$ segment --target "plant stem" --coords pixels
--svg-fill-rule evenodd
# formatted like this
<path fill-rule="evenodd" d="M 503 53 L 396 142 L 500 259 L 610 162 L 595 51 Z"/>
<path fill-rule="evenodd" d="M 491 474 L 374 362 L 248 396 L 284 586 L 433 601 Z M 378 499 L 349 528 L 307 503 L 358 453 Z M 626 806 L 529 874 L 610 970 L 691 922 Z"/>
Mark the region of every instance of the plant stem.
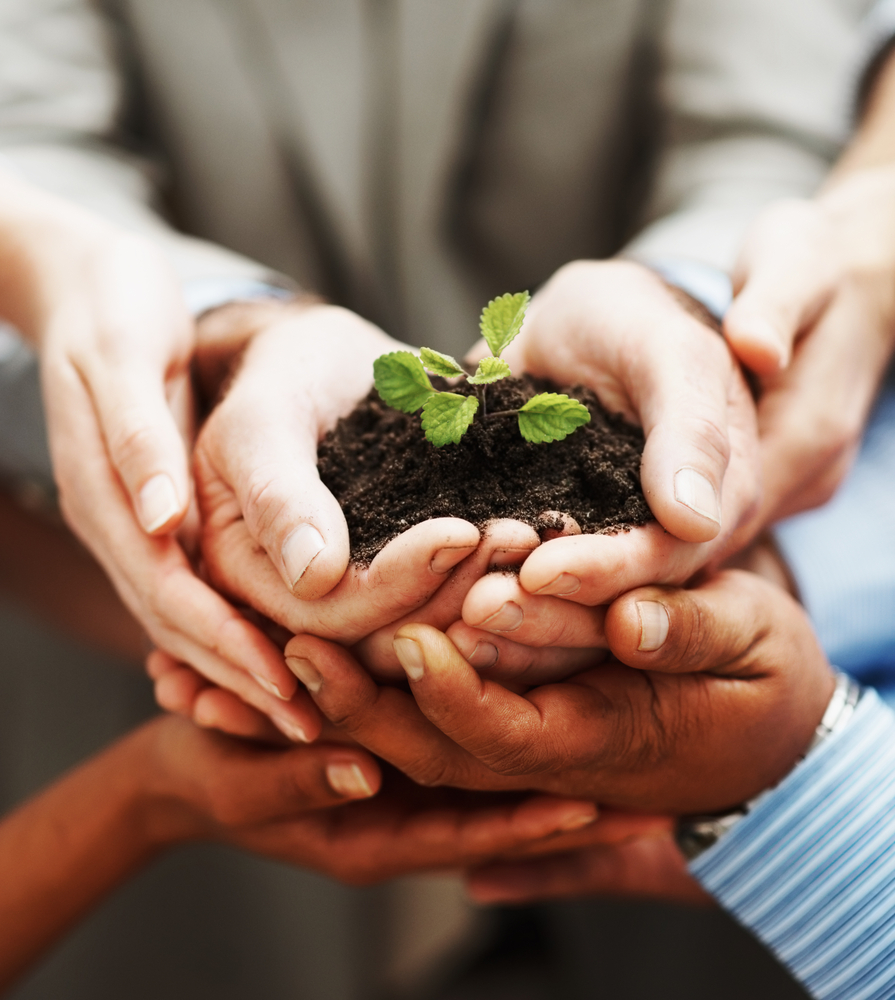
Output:
<path fill-rule="evenodd" d="M 517 409 L 511 409 L 513 410 L 499 411 L 495 411 L 488 416 L 492 417 L 512 415 L 517 415 L 520 411 Z"/>
<path fill-rule="evenodd" d="M 483 420 L 488 416 L 487 409 L 486 385 L 482 384 L 475 386 L 477 397 L 481 407 Z"/>

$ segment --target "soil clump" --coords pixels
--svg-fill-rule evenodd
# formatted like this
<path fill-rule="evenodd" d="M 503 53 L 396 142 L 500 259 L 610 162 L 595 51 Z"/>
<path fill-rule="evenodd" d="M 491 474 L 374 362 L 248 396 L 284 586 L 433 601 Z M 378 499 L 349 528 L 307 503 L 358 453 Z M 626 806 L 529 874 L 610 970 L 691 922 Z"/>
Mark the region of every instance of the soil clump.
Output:
<path fill-rule="evenodd" d="M 384 545 L 409 527 L 428 519 L 449 516 L 464 518 L 480 527 L 493 518 L 516 518 L 540 530 L 562 524 L 546 525 L 541 515 L 546 511 L 561 511 L 573 517 L 585 533 L 614 532 L 641 525 L 653 519 L 640 487 L 639 466 L 644 443 L 642 430 L 604 408 L 593 391 L 583 386 L 561 387 L 547 380 L 525 377 L 507 379 L 487 387 L 487 415 L 483 421 L 481 405 L 472 426 L 459 443 L 436 448 L 424 438 L 419 413 L 410 416 L 385 405 L 375 389 L 322 440 L 318 453 L 318 467 L 322 480 L 341 504 L 350 532 L 352 562 L 367 565 Z M 548 444 L 530 444 L 521 437 L 516 416 L 499 415 L 500 411 L 516 410 L 536 392 L 563 392 L 588 406 L 592 420 L 564 439 Z M 431 379 L 438 390 L 451 388 L 444 379 Z M 471 396 L 475 388 L 462 384 L 454 390 Z"/>

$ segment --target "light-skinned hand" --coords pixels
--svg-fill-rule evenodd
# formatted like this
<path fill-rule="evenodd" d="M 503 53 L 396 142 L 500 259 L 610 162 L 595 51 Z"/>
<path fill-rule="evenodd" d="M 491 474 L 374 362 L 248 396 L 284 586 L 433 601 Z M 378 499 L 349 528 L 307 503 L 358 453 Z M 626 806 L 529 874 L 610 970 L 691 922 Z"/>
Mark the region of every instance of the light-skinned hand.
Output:
<path fill-rule="evenodd" d="M 363 654 L 369 667 L 391 677 L 402 676 L 390 640 L 396 626 L 409 615 L 444 628 L 457 619 L 469 586 L 495 564 L 519 563 L 540 543 L 536 531 L 520 522 L 497 520 L 483 531 L 458 518 L 440 518 L 416 524 L 388 544 L 368 566 L 350 565 L 347 526 L 337 502 L 321 482 L 316 467 L 318 442 L 372 387 L 373 361 L 382 353 L 404 347 L 355 315 L 335 307 L 317 306 L 294 311 L 284 310 L 281 318 L 255 336 L 226 395 L 209 417 L 196 441 L 195 472 L 202 523 L 202 547 L 210 577 L 223 592 L 260 612 L 291 632 L 309 632 L 350 645 L 364 640 Z"/>
<path fill-rule="evenodd" d="M 514 371 L 548 377 L 563 385 L 584 384 L 595 390 L 605 407 L 642 426 L 646 439 L 641 471 L 642 487 L 656 522 L 620 534 L 586 534 L 559 538 L 542 545 L 524 562 L 519 580 L 528 592 L 554 595 L 588 605 L 604 604 L 625 591 L 650 582 L 684 583 L 695 571 L 736 549 L 750 534 L 761 490 L 754 406 L 741 374 L 721 336 L 684 305 L 683 298 L 652 272 L 635 262 L 615 261 L 579 261 L 562 267 L 532 299 L 522 331 L 504 355 Z"/>
<path fill-rule="evenodd" d="M 193 345 L 193 327 L 175 274 L 152 242 L 119 230 L 89 213 L 5 175 L 0 180 L 0 314 L 21 330 L 39 352 L 50 444 L 62 510 L 69 525 L 105 569 L 128 608 L 157 645 L 284 721 L 290 730 L 311 731 L 321 723 L 312 705 L 300 693 L 289 703 L 297 688 L 276 646 L 197 576 L 182 546 L 172 533 L 187 513 L 191 490 L 186 448 L 191 412 L 188 364 Z"/>
<path fill-rule="evenodd" d="M 886 166 L 836 173 L 815 201 L 788 200 L 767 208 L 751 229 L 734 273 L 735 299 L 723 323 L 727 340 L 742 362 L 762 377 L 758 416 L 764 496 L 758 519 L 763 525 L 821 504 L 831 496 L 851 466 L 871 406 L 895 342 L 895 167 Z"/>

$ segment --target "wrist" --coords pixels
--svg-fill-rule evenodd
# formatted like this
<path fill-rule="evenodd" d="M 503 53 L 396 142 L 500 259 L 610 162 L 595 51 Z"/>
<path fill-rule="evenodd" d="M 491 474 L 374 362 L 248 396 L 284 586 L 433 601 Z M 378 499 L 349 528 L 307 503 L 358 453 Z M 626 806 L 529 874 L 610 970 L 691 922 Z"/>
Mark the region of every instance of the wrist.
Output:
<path fill-rule="evenodd" d="M 776 783 L 733 810 L 721 814 L 680 817 L 676 831 L 676 839 L 679 847 L 687 860 L 691 861 L 713 846 L 758 805 L 775 788 Z M 822 717 L 803 752 L 781 781 L 804 761 L 829 737 L 845 728 L 851 720 L 863 692 L 859 684 L 843 672 L 837 672 L 833 691 Z"/>

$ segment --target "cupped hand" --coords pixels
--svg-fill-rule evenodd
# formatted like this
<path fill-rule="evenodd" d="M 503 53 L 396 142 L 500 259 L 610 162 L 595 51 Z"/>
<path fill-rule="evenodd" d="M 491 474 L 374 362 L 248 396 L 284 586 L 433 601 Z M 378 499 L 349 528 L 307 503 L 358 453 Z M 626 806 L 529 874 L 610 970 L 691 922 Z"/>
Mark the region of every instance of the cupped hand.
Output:
<path fill-rule="evenodd" d="M 683 298 L 642 265 L 623 261 L 576 262 L 561 268 L 532 300 L 521 334 L 504 354 L 514 371 L 548 377 L 564 385 L 584 383 L 596 391 L 603 405 L 643 427 L 646 438 L 641 471 L 643 491 L 657 522 L 619 534 L 564 537 L 546 543 L 525 560 L 520 579 L 528 592 L 556 595 L 586 604 L 605 604 L 619 594 L 647 582 L 681 583 L 709 562 L 717 562 L 749 535 L 760 493 L 760 480 L 754 407 L 747 386 L 722 337 L 686 305 Z"/>
<path fill-rule="evenodd" d="M 588 797 L 619 808 L 675 813 L 721 810 L 751 797 L 783 777 L 804 751 L 832 693 L 833 676 L 800 606 L 776 587 L 749 573 L 726 571 L 690 590 L 647 587 L 625 595 L 608 609 L 604 626 L 607 644 L 616 658 L 559 684 L 545 685 L 520 694 L 479 676 L 445 635 L 426 625 L 403 626 L 395 637 L 396 650 L 405 668 L 413 697 L 395 688 L 378 687 L 344 649 L 310 636 L 295 637 L 285 652 L 296 672 L 314 679 L 308 686 L 322 712 L 355 740 L 423 784 L 481 788 L 529 788 Z"/>
<path fill-rule="evenodd" d="M 741 361 L 761 377 L 762 390 L 758 405 L 759 436 L 765 492 L 758 520 L 765 524 L 826 502 L 845 476 L 858 449 L 862 431 L 895 340 L 895 167 L 879 167 L 836 173 L 815 201 L 788 200 L 769 207 L 757 220 L 745 244 L 734 274 L 736 297 L 723 323 L 726 338 Z"/>
<path fill-rule="evenodd" d="M 309 632 L 350 645 L 364 640 L 363 656 L 369 668 L 400 677 L 390 640 L 396 624 L 411 613 L 444 628 L 457 619 L 467 590 L 493 564 L 520 563 L 539 543 L 537 532 L 519 522 L 496 521 L 483 532 L 459 518 L 438 518 L 415 525 L 390 542 L 367 566 L 350 564 L 347 528 L 339 504 L 320 480 L 316 466 L 318 440 L 370 390 L 374 359 L 383 353 L 401 346 L 355 315 L 337 307 L 317 306 L 285 314 L 253 339 L 231 386 L 200 432 L 195 451 L 195 471 L 203 534 L 202 548 L 211 579 L 223 591 L 293 632 Z"/>
<path fill-rule="evenodd" d="M 194 839 L 215 839 L 285 862 L 311 867 L 353 884 L 368 884 L 410 872 L 471 867 L 501 857 L 525 856 L 621 840 L 645 834 L 664 821 L 655 817 L 634 817 L 601 825 L 593 802 L 540 795 L 485 796 L 418 788 L 393 771 L 384 775 L 369 754 L 359 748 L 327 745 L 273 749 L 202 731 L 182 719 L 167 717 L 152 721 L 133 737 L 145 744 L 142 804 L 145 825 L 159 846 Z"/>

